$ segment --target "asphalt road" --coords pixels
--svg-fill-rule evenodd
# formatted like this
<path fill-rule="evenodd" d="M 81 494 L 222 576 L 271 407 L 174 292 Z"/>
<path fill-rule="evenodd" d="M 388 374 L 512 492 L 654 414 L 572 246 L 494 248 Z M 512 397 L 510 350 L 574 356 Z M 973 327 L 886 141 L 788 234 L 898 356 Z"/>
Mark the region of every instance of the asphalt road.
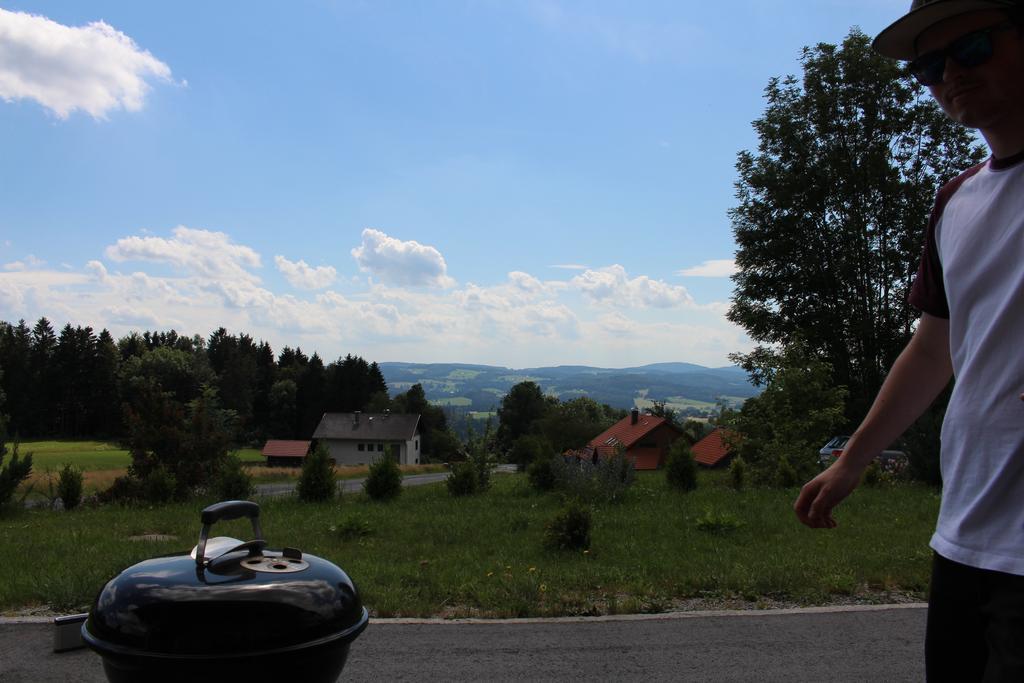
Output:
<path fill-rule="evenodd" d="M 402 476 L 402 486 L 415 486 L 443 482 L 448 478 L 450 472 L 440 472 L 424 474 Z M 261 496 L 271 496 L 284 495 L 294 492 L 296 482 L 273 484 L 262 484 L 256 486 L 257 494 Z M 362 491 L 365 478 L 338 480 L 337 485 L 339 491 L 343 493 L 356 493 Z M 515 465 L 496 465 L 492 470 L 496 473 L 509 473 L 517 471 Z"/>
<path fill-rule="evenodd" d="M 448 472 L 414 475 L 404 475 L 402 481 L 403 486 L 414 486 L 442 482 L 449 476 Z M 267 484 L 256 485 L 257 495 L 262 496 L 272 496 L 285 495 L 294 492 L 296 484 L 294 481 L 289 483 Z M 354 493 L 362 491 L 365 478 L 338 480 L 337 485 L 338 490 L 343 493 Z"/>
<path fill-rule="evenodd" d="M 371 620 L 370 626 L 354 644 L 342 681 L 418 680 L 469 681 L 641 680 L 646 681 L 887 681 L 923 681 L 923 644 L 926 612 L 919 606 L 818 610 L 680 614 L 617 618 L 467 622 L 405 622 L 397 620 Z M 87 650 L 52 654 L 52 626 L 47 623 L 12 623 L 0 620 L 0 683 L 97 683 L 105 680 L 98 656 Z"/>

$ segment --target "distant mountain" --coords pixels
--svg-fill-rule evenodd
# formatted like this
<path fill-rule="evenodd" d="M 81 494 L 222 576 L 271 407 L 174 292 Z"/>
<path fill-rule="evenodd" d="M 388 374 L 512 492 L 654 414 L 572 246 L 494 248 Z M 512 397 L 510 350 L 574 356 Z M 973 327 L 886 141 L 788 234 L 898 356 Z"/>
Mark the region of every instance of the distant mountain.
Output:
<path fill-rule="evenodd" d="M 616 408 L 649 407 L 652 401 L 663 401 L 684 416 L 706 416 L 715 412 L 719 402 L 737 405 L 760 392 L 749 383 L 746 372 L 735 366 L 713 368 L 687 363 L 657 363 L 639 367 L 615 369 L 584 366 L 563 366 L 515 369 L 495 366 L 463 364 L 383 362 L 378 364 L 392 393 L 404 391 L 419 382 L 432 402 L 462 411 L 489 412 L 494 410 L 511 387 L 518 382 L 530 380 L 536 382 L 544 392 L 564 400 L 585 396 Z"/>

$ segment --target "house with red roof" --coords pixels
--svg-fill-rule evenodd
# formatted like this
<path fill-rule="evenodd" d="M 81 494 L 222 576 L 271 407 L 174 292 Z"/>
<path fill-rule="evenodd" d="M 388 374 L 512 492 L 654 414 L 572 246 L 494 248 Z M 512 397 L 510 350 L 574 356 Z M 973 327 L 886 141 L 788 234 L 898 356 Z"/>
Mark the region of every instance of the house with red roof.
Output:
<path fill-rule="evenodd" d="M 730 463 L 735 453 L 733 449 L 735 444 L 736 434 L 722 428 L 715 428 L 712 432 L 695 444 L 691 449 L 695 461 L 699 465 L 709 468 L 725 467 Z"/>
<path fill-rule="evenodd" d="M 669 449 L 674 442 L 683 435 L 680 429 L 664 418 L 642 413 L 634 408 L 629 415 L 590 441 L 584 451 L 583 457 L 594 459 L 606 458 L 614 455 L 620 447 L 633 462 L 635 470 L 652 470 L 660 468 L 665 462 Z"/>
<path fill-rule="evenodd" d="M 311 442 L 295 440 L 268 440 L 260 453 L 267 459 L 267 466 L 301 466 L 309 450 Z"/>

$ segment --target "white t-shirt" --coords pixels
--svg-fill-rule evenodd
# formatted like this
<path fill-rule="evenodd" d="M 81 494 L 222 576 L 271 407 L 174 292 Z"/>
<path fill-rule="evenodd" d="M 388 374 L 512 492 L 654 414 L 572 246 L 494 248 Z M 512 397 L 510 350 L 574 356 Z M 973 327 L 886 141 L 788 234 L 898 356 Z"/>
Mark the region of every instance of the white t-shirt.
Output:
<path fill-rule="evenodd" d="M 956 381 L 942 428 L 941 464 L 943 492 L 937 527 L 930 546 L 943 557 L 971 566 L 1024 575 L 1024 402 L 1019 398 L 1024 391 L 1024 154 L 1005 160 L 991 160 L 969 170 L 940 190 L 929 226 L 925 252 L 909 301 L 919 309 L 950 320 L 950 352 Z"/>

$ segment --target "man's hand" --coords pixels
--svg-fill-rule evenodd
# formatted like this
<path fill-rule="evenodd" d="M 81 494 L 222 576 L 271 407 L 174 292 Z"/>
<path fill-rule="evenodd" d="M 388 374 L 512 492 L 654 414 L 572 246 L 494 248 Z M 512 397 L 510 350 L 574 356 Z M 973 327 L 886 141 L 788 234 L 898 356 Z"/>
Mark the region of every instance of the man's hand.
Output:
<path fill-rule="evenodd" d="M 860 482 L 862 471 L 855 467 L 848 467 L 840 458 L 833 465 L 810 481 L 802 488 L 799 496 L 794 505 L 795 512 L 802 523 L 813 528 L 833 528 L 838 525 L 831 514 L 833 509 L 852 492 Z"/>

